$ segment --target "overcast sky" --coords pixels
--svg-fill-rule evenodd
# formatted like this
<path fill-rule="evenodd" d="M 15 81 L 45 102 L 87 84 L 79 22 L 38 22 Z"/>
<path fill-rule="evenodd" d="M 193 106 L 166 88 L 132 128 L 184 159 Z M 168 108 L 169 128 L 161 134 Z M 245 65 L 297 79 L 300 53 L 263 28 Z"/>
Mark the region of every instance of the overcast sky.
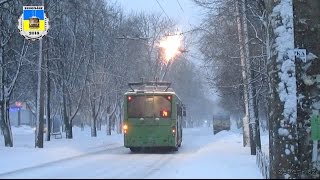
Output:
<path fill-rule="evenodd" d="M 112 0 L 112 2 L 115 2 L 120 5 L 124 9 L 125 13 L 129 13 L 133 11 L 138 12 L 154 12 L 161 13 L 165 16 L 170 16 L 168 17 L 178 23 L 178 27 L 181 32 L 185 32 L 193 29 L 200 24 L 201 20 L 204 16 L 204 10 L 196 5 L 192 0 Z M 192 46 L 187 49 L 188 50 L 189 60 L 199 67 L 203 64 L 199 59 L 197 53 L 197 48 Z M 211 90 L 208 89 L 208 97 L 216 101 L 217 96 L 212 94 Z"/>
<path fill-rule="evenodd" d="M 192 29 L 191 25 L 198 25 L 201 19 L 201 12 L 200 8 L 196 6 L 192 0 L 114 0 L 112 1 L 117 2 L 124 8 L 125 12 L 130 13 L 131 11 L 135 11 L 140 12 L 138 11 L 149 12 L 156 12 L 161 13 L 164 15 L 162 16 L 167 16 L 171 19 L 178 23 L 179 28 L 181 28 L 181 31 L 186 31 Z"/>

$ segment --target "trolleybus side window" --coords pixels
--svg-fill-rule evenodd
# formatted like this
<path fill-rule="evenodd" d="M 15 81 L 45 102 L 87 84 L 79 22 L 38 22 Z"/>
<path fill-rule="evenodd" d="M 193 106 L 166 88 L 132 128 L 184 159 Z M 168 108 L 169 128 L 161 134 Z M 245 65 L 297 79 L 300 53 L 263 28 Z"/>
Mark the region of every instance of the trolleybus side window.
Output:
<path fill-rule="evenodd" d="M 181 104 L 177 104 L 177 116 L 182 116 L 182 109 L 180 105 Z"/>
<path fill-rule="evenodd" d="M 158 95 L 156 96 L 131 96 L 129 101 L 129 97 L 128 99 L 128 107 L 127 105 L 128 113 L 128 117 L 130 118 L 151 117 L 158 117 L 167 118 L 171 117 L 171 96 L 162 96 Z"/>

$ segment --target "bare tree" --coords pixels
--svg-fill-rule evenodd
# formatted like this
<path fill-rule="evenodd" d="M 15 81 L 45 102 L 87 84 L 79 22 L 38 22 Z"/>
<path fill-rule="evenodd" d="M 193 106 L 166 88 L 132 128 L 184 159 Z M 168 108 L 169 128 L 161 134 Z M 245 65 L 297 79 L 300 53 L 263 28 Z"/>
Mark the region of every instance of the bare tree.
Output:
<path fill-rule="evenodd" d="M 20 72 L 23 60 L 24 60 L 29 44 L 26 44 L 26 41 L 23 41 L 23 45 L 21 46 L 21 50 L 18 55 L 8 56 L 11 49 L 15 49 L 17 47 L 12 47 L 13 42 L 17 40 L 18 42 L 22 40 L 18 40 L 12 37 L 18 34 L 15 33 L 16 26 L 13 24 L 11 22 L 18 18 L 17 8 L 20 2 L 6 1 L 1 1 L 0 4 L 0 52 L 0 107 L 1 115 L 0 122 L 1 130 L 3 134 L 5 142 L 5 146 L 13 147 L 13 141 L 10 123 L 9 118 L 9 110 L 10 100 Z M 9 65 L 13 62 L 14 66 Z"/>
<path fill-rule="evenodd" d="M 269 149 L 273 149 L 270 154 L 271 168 L 271 178 L 298 178 L 297 167 L 299 167 L 298 151 L 297 126 L 296 120 L 297 112 L 296 99 L 297 101 L 296 90 L 296 75 L 295 70 L 294 57 L 287 54 L 287 51 L 294 48 L 294 36 L 292 31 L 288 30 L 293 28 L 293 9 L 291 0 L 280 0 L 282 1 L 273 2 L 267 6 L 269 11 L 269 15 L 273 20 L 271 31 L 271 37 L 277 40 L 275 40 L 271 50 L 272 55 L 268 63 L 269 69 L 271 86 L 270 111 L 270 130 L 269 135 L 272 139 L 272 143 L 269 144 Z M 290 14 L 289 16 L 282 16 L 279 6 L 286 7 Z M 286 38 L 287 43 L 285 45 L 279 41 L 282 38 Z M 279 28 L 287 29 L 280 33 L 276 30 Z"/>

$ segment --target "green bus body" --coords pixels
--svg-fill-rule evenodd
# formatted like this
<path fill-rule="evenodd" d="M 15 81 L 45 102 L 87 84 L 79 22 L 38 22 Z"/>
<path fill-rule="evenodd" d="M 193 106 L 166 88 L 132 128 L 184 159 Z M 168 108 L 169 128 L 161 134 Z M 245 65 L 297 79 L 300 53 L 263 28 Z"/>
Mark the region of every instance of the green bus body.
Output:
<path fill-rule="evenodd" d="M 182 140 L 182 104 L 177 95 L 173 92 L 163 92 L 129 92 L 125 93 L 124 100 L 124 120 L 123 124 L 128 128 L 124 132 L 124 146 L 128 148 L 132 151 L 137 151 L 143 148 L 155 148 L 159 147 L 172 149 L 177 150 L 181 146 Z M 132 110 L 138 107 L 132 107 L 128 105 L 129 101 L 131 101 L 127 99 L 130 97 L 130 99 L 139 98 L 145 103 L 147 103 L 143 101 L 151 98 L 153 106 L 151 107 L 149 106 L 142 110 L 147 112 L 146 108 L 152 111 L 161 109 L 162 104 L 168 104 L 167 102 L 163 102 L 165 100 L 159 100 L 168 97 L 172 97 L 167 101 L 171 103 L 171 108 L 169 113 L 167 117 L 159 117 L 159 115 L 153 115 L 153 117 L 148 116 L 144 115 L 141 116 Z M 130 117 L 130 113 L 135 115 L 132 117 Z M 159 99 L 157 101 L 154 99 Z M 128 109 L 129 108 L 134 108 L 132 109 Z"/>

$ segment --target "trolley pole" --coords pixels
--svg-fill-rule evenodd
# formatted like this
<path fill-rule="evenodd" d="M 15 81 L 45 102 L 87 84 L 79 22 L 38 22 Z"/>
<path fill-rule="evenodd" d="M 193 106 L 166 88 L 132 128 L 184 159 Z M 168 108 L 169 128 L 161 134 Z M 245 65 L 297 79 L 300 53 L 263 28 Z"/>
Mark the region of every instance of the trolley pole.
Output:
<path fill-rule="evenodd" d="M 164 73 L 161 79 L 161 81 L 163 81 L 168 71 L 169 67 L 171 63 L 171 61 L 169 61 L 167 65 Z"/>

